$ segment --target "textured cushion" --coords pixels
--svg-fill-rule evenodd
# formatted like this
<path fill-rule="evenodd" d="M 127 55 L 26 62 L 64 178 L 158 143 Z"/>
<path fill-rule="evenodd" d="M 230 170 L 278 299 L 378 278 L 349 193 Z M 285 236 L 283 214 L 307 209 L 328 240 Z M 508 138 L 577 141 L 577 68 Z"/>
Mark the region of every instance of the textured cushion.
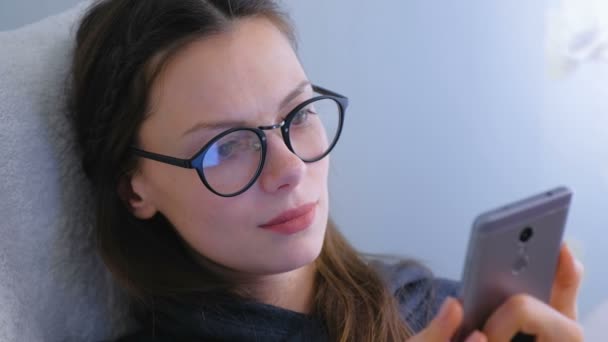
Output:
<path fill-rule="evenodd" d="M 89 3 L 82 3 L 67 12 L 13 31 L 0 32 L 0 341 L 99 341 L 124 332 L 130 327 L 124 296 L 113 283 L 95 251 L 92 226 L 93 214 L 89 186 L 82 172 L 74 150 L 75 140 L 66 116 L 65 89 L 76 23 Z"/>

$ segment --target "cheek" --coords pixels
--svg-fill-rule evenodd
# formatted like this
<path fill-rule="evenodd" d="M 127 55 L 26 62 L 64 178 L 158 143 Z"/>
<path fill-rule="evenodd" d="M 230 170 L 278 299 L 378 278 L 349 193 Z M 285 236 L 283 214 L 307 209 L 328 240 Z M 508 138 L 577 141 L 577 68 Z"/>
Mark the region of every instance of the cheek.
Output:
<path fill-rule="evenodd" d="M 306 165 L 306 174 L 298 188 L 294 190 L 294 195 L 307 199 L 320 199 L 320 209 L 313 228 L 308 233 L 287 239 L 254 229 L 259 220 L 260 206 L 266 203 L 264 195 L 251 188 L 250 192 L 231 198 L 222 198 L 207 190 L 193 170 L 170 169 L 157 173 L 158 181 L 156 195 L 158 199 L 159 209 L 174 226 L 180 236 L 197 252 L 208 259 L 232 269 L 262 272 L 276 272 L 291 269 L 312 261 L 318 254 L 322 244 L 328 213 L 328 195 L 327 184 L 329 165 L 329 158 L 325 158 L 317 162 Z"/>
<path fill-rule="evenodd" d="M 157 209 L 170 221 L 184 238 L 192 235 L 192 231 L 197 231 L 206 226 L 214 226 L 233 217 L 225 214 L 226 201 L 207 190 L 195 170 L 162 165 L 155 165 L 150 171 L 153 187 L 152 196 Z"/>
<path fill-rule="evenodd" d="M 309 173 L 316 181 L 320 183 L 319 185 L 321 186 L 327 187 L 327 182 L 329 170 L 330 160 L 329 156 L 328 156 L 316 162 L 309 165 Z"/>
<path fill-rule="evenodd" d="M 320 164 L 316 172 L 317 182 L 319 183 L 319 187 L 318 191 L 322 202 L 325 202 L 325 209 L 328 210 L 329 203 L 327 203 L 329 199 L 328 188 L 328 184 L 329 170 L 330 162 L 328 156 L 317 163 L 321 163 Z"/>
<path fill-rule="evenodd" d="M 153 165 L 150 172 L 153 185 L 153 190 L 154 201 L 157 205 L 159 210 L 163 213 L 172 211 L 171 209 L 177 206 L 183 205 L 187 205 L 195 199 L 200 197 L 204 191 L 204 186 L 195 170 L 179 168 L 179 167 L 157 163 L 157 165 Z"/>
<path fill-rule="evenodd" d="M 179 234 L 191 245 L 200 245 L 203 240 L 213 240 L 218 239 L 218 235 L 223 236 L 230 236 L 232 227 L 242 227 L 245 222 L 251 221 L 250 210 L 241 196 L 226 198 L 218 196 L 208 190 L 200 179 L 195 170 L 178 169 L 166 170 L 157 174 L 158 179 L 155 194 L 158 209 L 173 225 Z"/>
<path fill-rule="evenodd" d="M 243 228 L 245 220 L 243 216 L 247 209 L 239 207 L 238 197 L 228 199 L 220 197 L 207 190 L 197 177 L 198 184 L 186 184 L 180 189 L 176 188 L 174 194 L 165 204 L 165 208 L 162 212 L 172 224 L 177 232 L 194 251 L 220 264 L 226 264 L 225 251 L 232 251 L 231 247 L 240 234 L 238 230 Z"/>
<path fill-rule="evenodd" d="M 204 230 L 210 227 L 224 226 L 229 224 L 235 220 L 235 215 L 227 215 L 226 212 L 228 208 L 234 209 L 234 206 L 229 204 L 232 200 L 220 197 L 210 192 L 199 179 L 196 174 L 191 181 L 179 181 L 174 189 L 172 189 L 172 194 L 165 203 L 165 210 L 166 214 L 174 224 L 180 233 L 185 230 Z"/>
<path fill-rule="evenodd" d="M 324 159 L 308 165 L 307 180 L 302 184 L 305 189 L 315 189 L 313 190 L 306 190 L 310 195 L 317 196 L 320 202 L 320 214 L 326 219 L 329 210 L 328 177 L 330 162 L 328 157 L 324 158 Z"/>

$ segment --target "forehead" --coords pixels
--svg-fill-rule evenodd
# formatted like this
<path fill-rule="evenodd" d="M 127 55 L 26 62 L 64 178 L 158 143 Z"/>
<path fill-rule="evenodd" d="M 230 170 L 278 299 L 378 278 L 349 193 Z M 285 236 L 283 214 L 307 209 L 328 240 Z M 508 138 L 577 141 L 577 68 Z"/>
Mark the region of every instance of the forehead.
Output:
<path fill-rule="evenodd" d="M 165 121 L 169 115 L 176 124 L 189 124 L 194 119 L 200 119 L 220 117 L 224 119 L 231 113 L 239 113 L 255 111 L 266 111 L 277 104 L 306 77 L 297 57 L 288 39 L 272 22 L 263 18 L 238 19 L 227 31 L 195 41 L 184 48 L 171 59 L 153 85 L 151 96 L 151 121 Z M 197 118 L 191 118 L 193 113 L 199 113 Z"/>

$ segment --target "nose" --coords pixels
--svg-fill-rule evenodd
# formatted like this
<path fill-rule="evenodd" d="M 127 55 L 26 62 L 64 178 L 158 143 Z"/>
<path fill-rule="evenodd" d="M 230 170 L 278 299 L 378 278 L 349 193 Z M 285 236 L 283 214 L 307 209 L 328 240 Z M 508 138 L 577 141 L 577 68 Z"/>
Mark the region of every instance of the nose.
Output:
<path fill-rule="evenodd" d="M 290 151 L 279 134 L 273 134 L 271 133 L 267 135 L 268 142 L 266 159 L 264 167 L 260 175 L 259 182 L 262 190 L 268 193 L 274 193 L 278 191 L 284 191 L 295 188 L 301 181 L 305 173 L 306 164 L 296 155 Z"/>

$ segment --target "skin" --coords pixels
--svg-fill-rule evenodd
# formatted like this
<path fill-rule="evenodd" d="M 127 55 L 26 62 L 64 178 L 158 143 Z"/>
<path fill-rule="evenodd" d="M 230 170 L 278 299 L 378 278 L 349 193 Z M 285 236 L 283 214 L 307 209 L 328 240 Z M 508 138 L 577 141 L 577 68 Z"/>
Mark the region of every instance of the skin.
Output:
<path fill-rule="evenodd" d="M 328 219 L 328 175 L 329 157 L 314 163 L 304 163 L 285 146 L 279 130 L 267 131 L 268 149 L 265 166 L 259 178 L 251 188 L 239 196 L 226 198 L 215 195 L 205 187 L 194 170 L 183 169 L 143 158 L 138 169 L 131 179 L 131 187 L 134 194 L 129 200 L 133 212 L 138 218 L 147 219 L 160 212 L 166 216 L 202 263 L 212 263 L 251 291 L 262 301 L 301 312 L 309 311 L 313 293 L 313 262 L 320 253 Z M 306 75 L 288 40 L 270 21 L 259 18 L 236 21 L 228 31 L 192 43 L 174 57 L 152 87 L 152 112 L 142 125 L 138 138 L 142 149 L 181 158 L 189 158 L 213 137 L 229 127 L 192 129 L 201 124 L 213 124 L 228 120 L 241 122 L 233 125 L 253 127 L 278 123 L 297 105 L 314 96 Z M 317 203 L 314 222 L 305 230 L 289 236 L 258 228 L 285 211 L 310 202 Z"/>
<path fill-rule="evenodd" d="M 130 180 L 131 192 L 128 201 L 134 214 L 141 219 L 149 219 L 159 211 L 167 217 L 201 263 L 217 267 L 252 290 L 259 301 L 300 312 L 310 312 L 313 297 L 314 261 L 320 253 L 328 217 L 328 158 L 307 165 L 288 150 L 277 131 L 268 132 L 268 152 L 266 164 L 259 179 L 247 192 L 232 198 L 219 197 L 205 188 L 194 170 L 184 169 L 142 158 L 138 169 Z M 200 124 L 211 124 L 227 120 L 239 121 L 238 126 L 257 126 L 278 123 L 294 106 L 313 96 L 310 86 L 300 87 L 307 77 L 289 42 L 273 24 L 262 18 L 238 20 L 228 31 L 197 41 L 184 49 L 170 62 L 153 86 L 151 112 L 139 131 L 140 148 L 180 158 L 189 158 L 222 129 L 201 128 Z M 470 336 L 468 341 L 507 341 L 519 331 L 536 335 L 538 341 L 582 341 L 582 331 L 577 322 L 576 300 L 582 277 L 582 268 L 565 245 L 561 252 L 550 304 L 545 304 L 525 295 L 515 296 L 502 305 L 490 318 L 483 330 Z M 448 341 L 462 323 L 462 308 L 456 299 L 447 299 L 437 317 L 419 334 L 410 341 Z M 317 203 L 314 221 L 308 229 L 291 235 L 278 234 L 258 227 L 283 212 L 310 202 Z M 299 89 L 295 97 L 288 96 Z"/>
<path fill-rule="evenodd" d="M 475 332 L 468 337 L 466 342 L 510 342 L 511 338 L 519 332 L 530 334 L 536 336 L 536 342 L 578 342 L 583 341 L 583 333 L 581 325 L 577 323 L 577 296 L 581 284 L 583 272 L 582 264 L 576 260 L 567 246 L 563 245 L 560 254 L 558 268 L 552 288 L 550 303 L 545 304 L 528 295 L 515 295 L 502 304 L 490 317 L 481 331 Z M 450 339 L 457 331 L 463 319 L 463 313 L 461 304 L 453 298 L 448 298 L 437 316 L 422 332 L 412 338 L 410 342 L 444 342 Z"/>

